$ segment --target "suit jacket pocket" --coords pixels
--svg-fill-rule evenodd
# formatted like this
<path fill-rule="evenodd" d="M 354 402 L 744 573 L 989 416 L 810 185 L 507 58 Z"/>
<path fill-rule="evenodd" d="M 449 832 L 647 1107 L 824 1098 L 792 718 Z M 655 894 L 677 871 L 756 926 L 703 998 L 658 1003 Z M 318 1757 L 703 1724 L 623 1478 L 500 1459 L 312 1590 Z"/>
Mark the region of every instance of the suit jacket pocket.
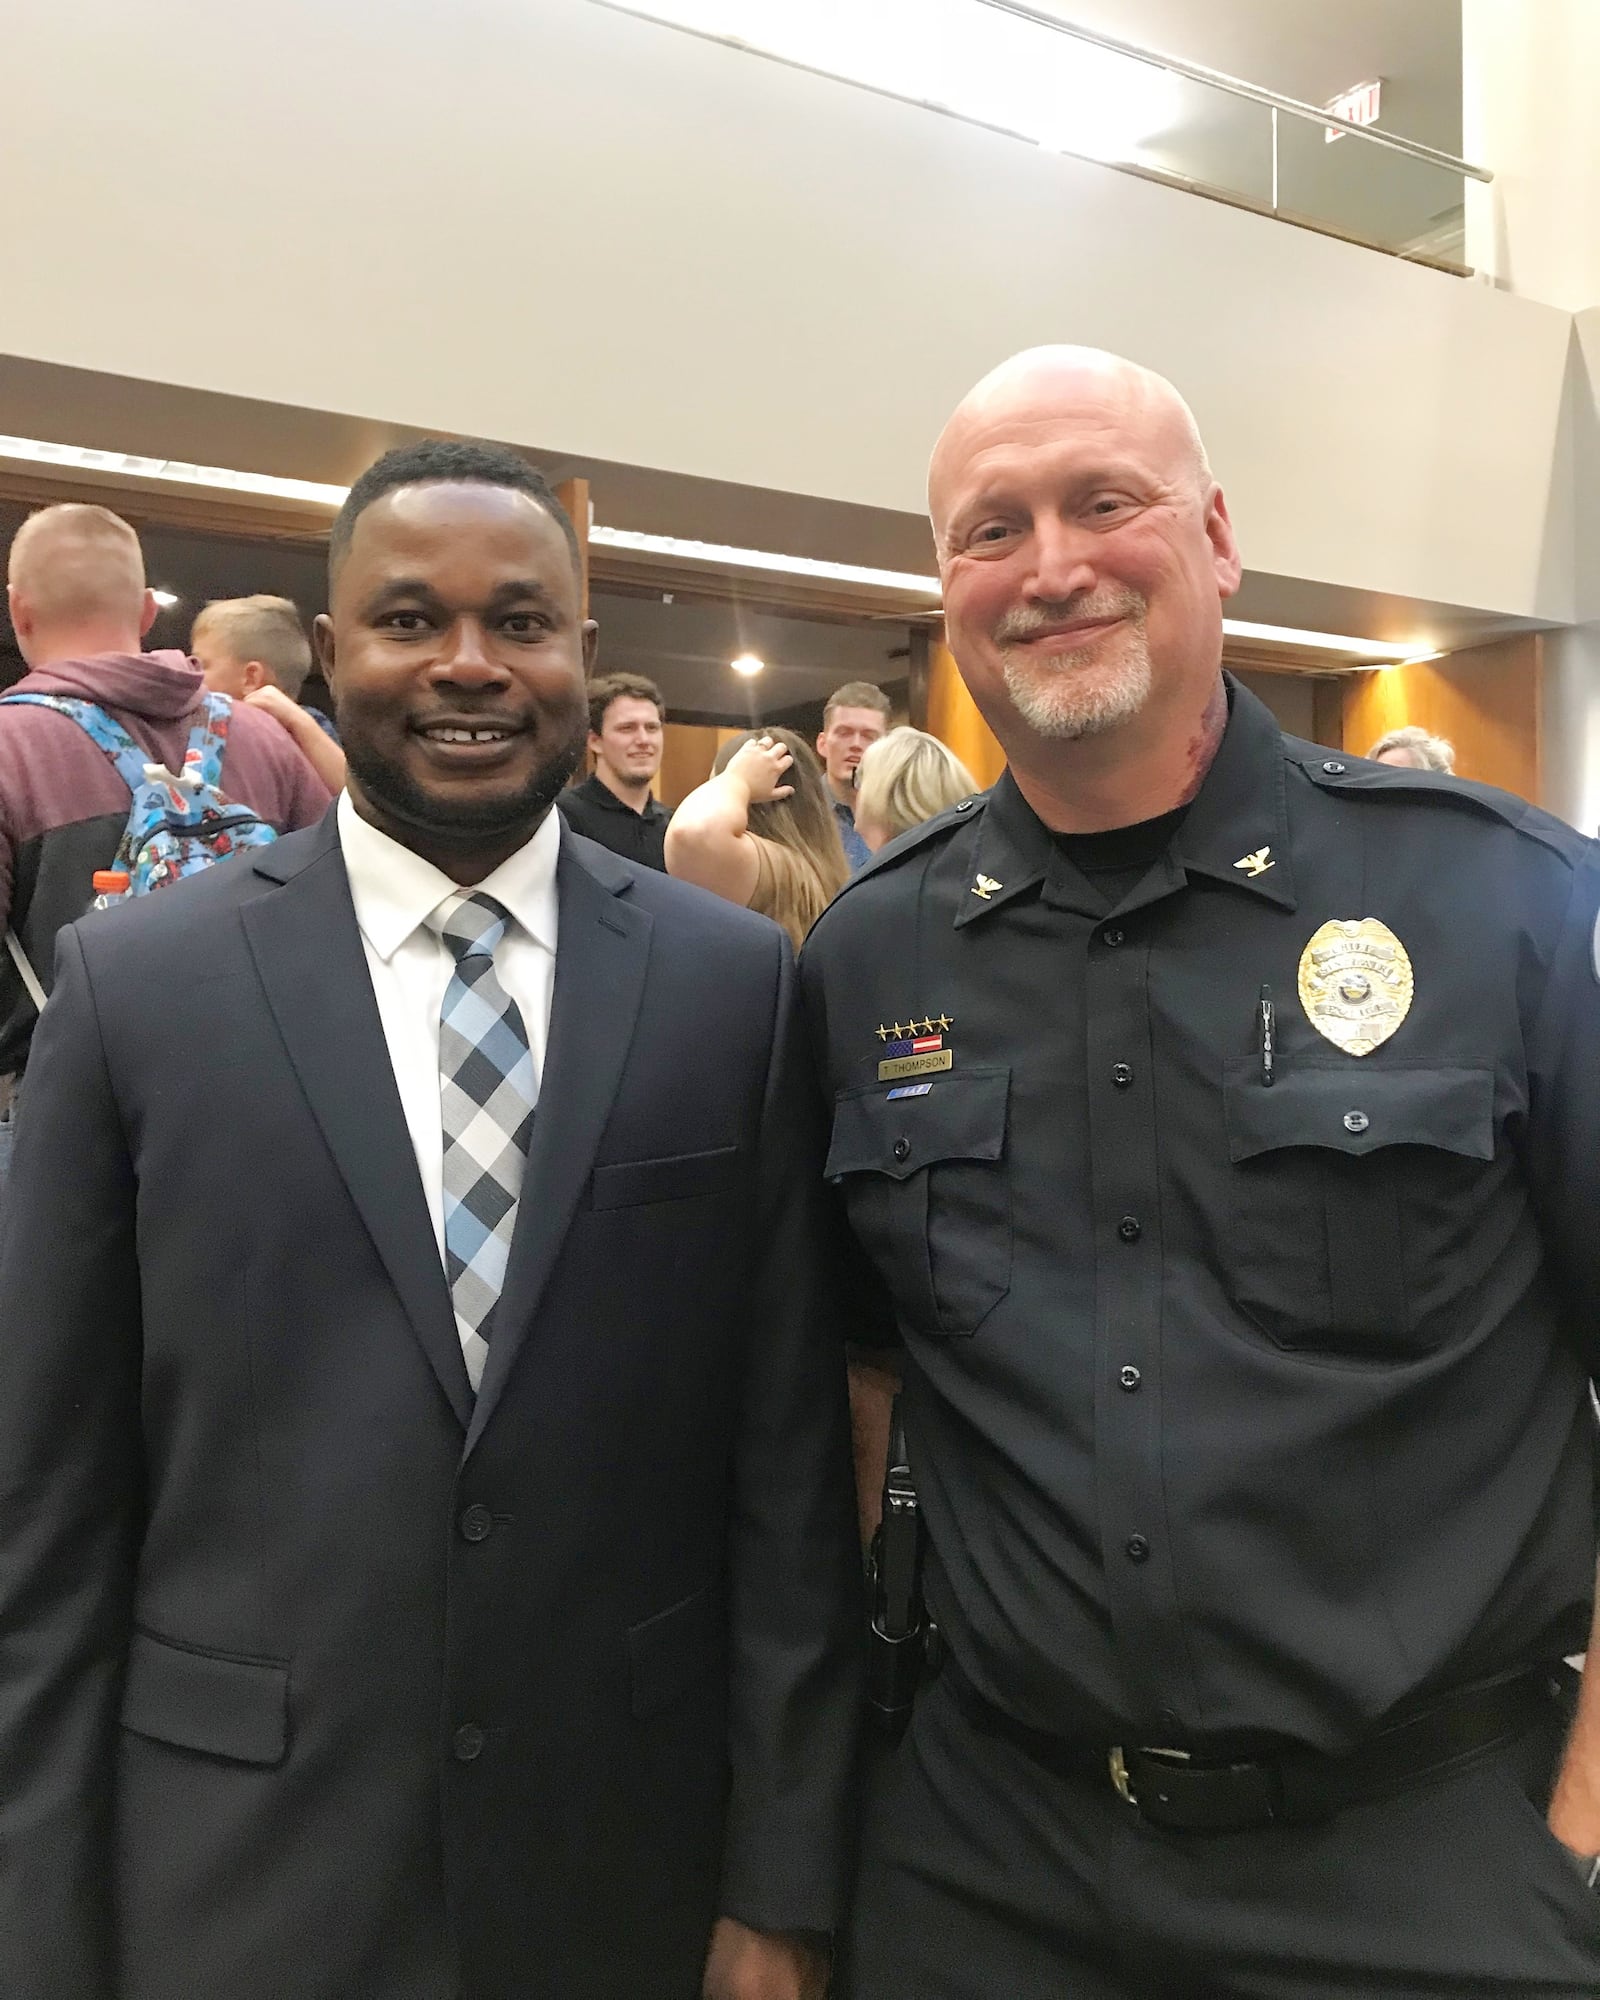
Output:
<path fill-rule="evenodd" d="M 123 1728 L 160 1741 L 242 1763 L 270 1766 L 281 1762 L 288 1748 L 288 1664 L 209 1653 L 135 1631 L 129 1650 L 120 1717 Z"/>
<path fill-rule="evenodd" d="M 595 1166 L 591 1179 L 591 1206 L 596 1209 L 622 1208 L 723 1192 L 733 1186 L 739 1149 L 734 1145 L 699 1152 Z"/>
<path fill-rule="evenodd" d="M 667 1706 L 725 1660 L 726 1642 L 721 1594 L 715 1585 L 708 1585 L 676 1605 L 631 1627 L 627 1634 L 632 1714 L 642 1720 Z"/>

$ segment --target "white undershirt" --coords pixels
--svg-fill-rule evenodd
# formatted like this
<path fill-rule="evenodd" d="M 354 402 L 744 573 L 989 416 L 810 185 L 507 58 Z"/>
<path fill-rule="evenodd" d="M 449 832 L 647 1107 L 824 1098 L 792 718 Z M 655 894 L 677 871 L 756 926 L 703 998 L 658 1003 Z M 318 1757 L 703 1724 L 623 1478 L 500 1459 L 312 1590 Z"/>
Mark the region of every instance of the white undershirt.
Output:
<path fill-rule="evenodd" d="M 439 1068 L 440 1013 L 455 961 L 448 948 L 424 921 L 444 898 L 463 891 L 447 875 L 358 815 L 347 791 L 337 801 L 338 828 L 354 909 L 392 1068 L 443 1264 L 442 1133 Z M 540 1084 L 549 1029 L 558 923 L 556 867 L 560 843 L 560 816 L 551 810 L 528 842 L 471 889 L 503 904 L 513 919 L 495 953 L 496 978 L 520 1010 L 529 1044 L 536 1089 Z M 476 1335 L 468 1334 L 461 1343 L 474 1389 L 478 1384 L 486 1349 Z"/>

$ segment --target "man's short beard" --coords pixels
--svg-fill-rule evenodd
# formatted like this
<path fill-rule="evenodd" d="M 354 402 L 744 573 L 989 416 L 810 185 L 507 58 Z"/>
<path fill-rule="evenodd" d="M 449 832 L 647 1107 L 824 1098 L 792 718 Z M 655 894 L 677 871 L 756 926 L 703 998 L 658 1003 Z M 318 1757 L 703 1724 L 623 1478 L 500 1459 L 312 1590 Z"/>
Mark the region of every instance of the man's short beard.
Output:
<path fill-rule="evenodd" d="M 1004 685 L 1021 721 L 1038 735 L 1058 741 L 1073 741 L 1111 731 L 1133 719 L 1144 707 L 1151 692 L 1153 675 L 1144 620 L 1144 600 L 1128 591 L 1104 608 L 1086 602 L 1074 607 L 1074 616 L 1117 615 L 1127 622 L 1094 641 L 1054 655 L 1023 657 L 1004 642 L 1026 636 L 1027 614 L 1015 614 L 1003 623 L 997 637 Z M 1049 615 L 1040 608 L 1039 624 Z"/>
<path fill-rule="evenodd" d="M 405 769 L 376 750 L 357 730 L 346 734 L 343 745 L 348 764 L 362 794 L 397 824 L 417 828 L 441 847 L 471 849 L 525 830 L 529 838 L 559 796 L 584 756 L 588 718 L 581 707 L 575 711 L 568 734 L 553 746 L 519 791 L 510 793 L 492 792 L 475 797 L 468 793 L 443 799 L 417 783 Z"/>

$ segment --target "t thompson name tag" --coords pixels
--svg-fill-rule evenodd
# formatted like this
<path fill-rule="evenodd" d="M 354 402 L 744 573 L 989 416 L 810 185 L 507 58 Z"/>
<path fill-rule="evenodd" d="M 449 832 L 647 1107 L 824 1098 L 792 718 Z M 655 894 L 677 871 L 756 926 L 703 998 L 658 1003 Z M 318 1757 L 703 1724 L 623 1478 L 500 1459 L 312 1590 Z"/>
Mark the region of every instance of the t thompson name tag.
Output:
<path fill-rule="evenodd" d="M 951 1070 L 953 1066 L 953 1052 L 947 1048 L 938 1051 L 895 1058 L 879 1062 L 877 1074 L 881 1082 Z"/>

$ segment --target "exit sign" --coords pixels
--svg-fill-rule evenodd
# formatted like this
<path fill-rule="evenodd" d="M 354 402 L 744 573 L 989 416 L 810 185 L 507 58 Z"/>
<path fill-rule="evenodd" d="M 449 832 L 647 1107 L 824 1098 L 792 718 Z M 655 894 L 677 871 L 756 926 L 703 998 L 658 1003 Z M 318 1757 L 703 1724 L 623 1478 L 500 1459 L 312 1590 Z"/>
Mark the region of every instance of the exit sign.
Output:
<path fill-rule="evenodd" d="M 1365 127 L 1376 124 L 1380 118 L 1381 79 L 1374 79 L 1343 93 L 1324 105 L 1324 109 L 1348 125 Z M 1346 135 L 1332 126 L 1324 129 L 1326 143 L 1334 143 Z"/>

